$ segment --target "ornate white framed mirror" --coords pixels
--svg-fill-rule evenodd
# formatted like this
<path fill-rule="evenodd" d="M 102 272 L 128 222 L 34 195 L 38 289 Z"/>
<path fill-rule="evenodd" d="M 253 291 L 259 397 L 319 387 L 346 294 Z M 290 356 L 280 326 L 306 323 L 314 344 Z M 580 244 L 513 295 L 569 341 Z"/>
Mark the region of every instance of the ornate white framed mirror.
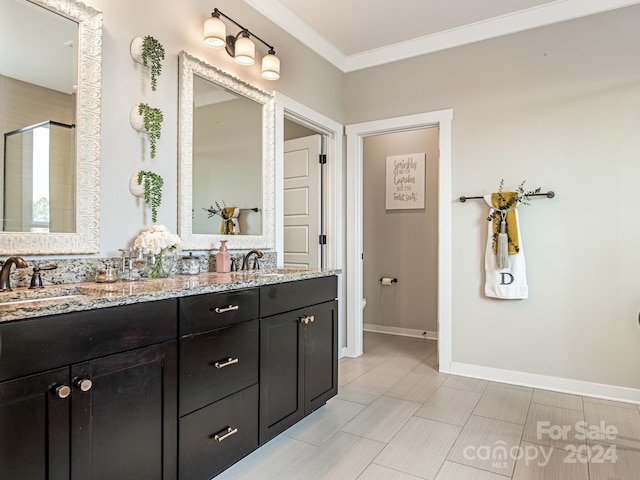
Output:
<path fill-rule="evenodd" d="M 179 57 L 179 137 L 178 232 L 182 239 L 182 249 L 207 250 L 218 248 L 221 240 L 227 240 L 228 247 L 235 249 L 274 249 L 275 207 L 275 108 L 273 96 L 182 51 Z"/>
<path fill-rule="evenodd" d="M 15 105 L 5 109 L 0 187 L 0 254 L 71 254 L 99 252 L 99 188 L 102 13 L 76 0 L 0 0 L 3 14 L 0 38 L 0 86 Z"/>

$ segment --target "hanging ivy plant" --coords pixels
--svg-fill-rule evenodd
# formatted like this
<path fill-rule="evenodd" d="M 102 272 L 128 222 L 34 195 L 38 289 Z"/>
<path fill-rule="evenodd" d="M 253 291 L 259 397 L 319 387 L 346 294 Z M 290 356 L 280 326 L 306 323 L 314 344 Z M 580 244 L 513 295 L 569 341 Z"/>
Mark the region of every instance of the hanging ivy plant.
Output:
<path fill-rule="evenodd" d="M 142 60 L 144 65 L 150 67 L 151 73 L 151 87 L 153 91 L 156 91 L 157 85 L 157 77 L 160 76 L 162 68 L 162 61 L 165 57 L 165 52 L 161 43 L 153 37 L 148 35 L 143 38 L 142 53 Z"/>
<path fill-rule="evenodd" d="M 158 108 L 151 107 L 146 103 L 140 103 L 138 107 L 138 113 L 143 116 L 144 126 L 149 136 L 150 142 L 150 157 L 155 159 L 156 151 L 157 140 L 159 140 L 161 135 L 161 125 L 163 121 L 163 112 Z"/>
<path fill-rule="evenodd" d="M 157 210 L 161 203 L 162 199 L 162 189 L 164 182 L 162 176 L 150 171 L 139 171 L 137 180 L 139 185 L 143 185 L 144 189 L 144 199 L 145 203 L 151 206 L 152 212 L 152 220 L 155 224 L 157 220 Z"/>

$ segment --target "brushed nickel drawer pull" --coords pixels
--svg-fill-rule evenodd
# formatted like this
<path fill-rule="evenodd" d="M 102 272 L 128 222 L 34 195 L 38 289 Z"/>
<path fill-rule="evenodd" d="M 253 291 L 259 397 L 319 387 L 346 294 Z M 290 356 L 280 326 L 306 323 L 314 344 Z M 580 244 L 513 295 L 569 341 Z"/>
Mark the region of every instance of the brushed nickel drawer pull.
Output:
<path fill-rule="evenodd" d="M 235 428 L 228 427 L 214 435 L 212 438 L 218 442 L 221 442 L 231 436 L 239 432 L 237 428 Z"/>
<path fill-rule="evenodd" d="M 237 305 L 229 305 L 229 306 L 221 308 L 219 307 L 217 307 L 214 309 L 215 313 L 223 313 L 231 311 L 234 311 L 239 309 L 239 306 Z"/>
<path fill-rule="evenodd" d="M 218 369 L 222 369 L 223 368 L 231 365 L 236 364 L 239 362 L 239 358 L 234 358 L 230 357 L 227 359 L 222 361 L 218 361 L 210 363 L 210 365 L 214 366 Z"/>
<path fill-rule="evenodd" d="M 312 315 L 308 317 L 310 322 L 313 323 L 315 319 L 314 315 Z"/>
<path fill-rule="evenodd" d="M 309 322 L 309 317 L 307 316 L 302 316 L 304 317 L 300 317 L 299 320 L 300 323 L 308 324 Z"/>

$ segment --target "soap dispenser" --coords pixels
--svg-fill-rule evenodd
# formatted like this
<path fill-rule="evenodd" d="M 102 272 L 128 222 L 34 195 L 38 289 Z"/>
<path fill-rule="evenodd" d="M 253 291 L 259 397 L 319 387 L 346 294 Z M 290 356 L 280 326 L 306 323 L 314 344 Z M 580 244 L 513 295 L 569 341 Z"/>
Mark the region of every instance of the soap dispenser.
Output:
<path fill-rule="evenodd" d="M 231 257 L 226 245 L 227 240 L 221 240 L 221 245 L 219 251 L 216 255 L 216 272 L 221 273 L 226 273 L 230 272 L 231 268 Z"/>

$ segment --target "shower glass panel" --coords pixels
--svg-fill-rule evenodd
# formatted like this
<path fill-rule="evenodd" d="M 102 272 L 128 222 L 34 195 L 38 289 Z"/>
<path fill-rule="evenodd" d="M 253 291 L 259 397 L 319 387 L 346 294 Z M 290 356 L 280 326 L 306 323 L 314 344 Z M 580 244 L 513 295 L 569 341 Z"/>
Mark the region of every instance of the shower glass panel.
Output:
<path fill-rule="evenodd" d="M 3 206 L 2 231 L 9 232 L 40 232 L 75 233 L 75 126 L 51 121 L 47 121 L 4 134 L 4 175 L 2 201 Z"/>

